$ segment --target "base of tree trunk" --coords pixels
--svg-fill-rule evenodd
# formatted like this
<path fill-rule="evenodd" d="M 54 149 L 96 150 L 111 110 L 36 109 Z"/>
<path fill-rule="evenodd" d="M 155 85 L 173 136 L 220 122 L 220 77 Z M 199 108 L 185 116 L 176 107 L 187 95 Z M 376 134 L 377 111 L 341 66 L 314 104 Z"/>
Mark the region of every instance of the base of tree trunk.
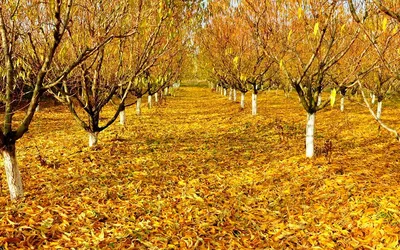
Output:
<path fill-rule="evenodd" d="M 18 166 L 16 158 L 15 149 L 15 145 L 8 147 L 10 148 L 3 151 L 2 150 L 3 155 L 5 171 L 7 179 L 7 183 L 9 188 L 10 196 L 11 200 L 15 200 L 19 198 L 23 197 L 23 188 L 21 176 Z"/>
<path fill-rule="evenodd" d="M 245 93 L 241 93 L 241 108 L 244 109 L 245 107 Z"/>
<path fill-rule="evenodd" d="M 120 117 L 119 116 L 120 120 L 120 124 L 122 125 L 125 125 L 126 123 L 126 113 L 124 109 L 123 111 L 121 111 L 119 115 Z"/>
<path fill-rule="evenodd" d="M 307 114 L 307 118 L 306 135 L 306 157 L 308 158 L 312 158 L 314 155 L 314 140 L 315 122 L 315 113 L 311 113 L 313 114 Z"/>
<path fill-rule="evenodd" d="M 343 95 L 341 98 L 340 108 L 341 112 L 344 112 L 345 102 L 345 98 Z"/>
<path fill-rule="evenodd" d="M 381 101 L 379 101 L 377 107 L 377 111 L 376 115 L 379 120 L 381 118 L 382 110 L 383 102 Z"/>
<path fill-rule="evenodd" d="M 90 132 L 88 133 L 89 135 L 89 147 L 93 147 L 97 145 L 98 141 L 98 132 Z"/>
<path fill-rule="evenodd" d="M 142 98 L 137 98 L 136 109 L 136 113 L 138 116 L 141 115 L 141 108 Z"/>
<path fill-rule="evenodd" d="M 152 107 L 152 95 L 148 95 L 148 108 L 151 109 Z"/>
<path fill-rule="evenodd" d="M 252 94 L 252 115 L 256 115 L 257 113 L 257 94 L 253 93 Z"/>

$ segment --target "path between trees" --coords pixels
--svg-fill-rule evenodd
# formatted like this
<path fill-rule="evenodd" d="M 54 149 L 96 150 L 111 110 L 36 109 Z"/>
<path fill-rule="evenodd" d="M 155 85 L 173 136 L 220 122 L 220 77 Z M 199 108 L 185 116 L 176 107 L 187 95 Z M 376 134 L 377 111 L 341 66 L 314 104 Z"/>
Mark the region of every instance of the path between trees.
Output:
<path fill-rule="evenodd" d="M 304 120 L 295 98 L 287 100 L 272 92 L 263 94 L 260 100 L 260 116 L 250 116 L 250 108 L 240 111 L 238 103 L 233 103 L 206 88 L 182 87 L 174 97 L 168 97 L 166 102 L 149 110 L 144 107 L 142 117 L 136 117 L 134 108 L 127 109 L 127 124 L 125 128 L 116 123 L 100 137 L 99 146 L 93 149 L 86 148 L 86 136 L 63 108 L 46 107 L 40 112 L 30 133 L 20 145 L 22 173 L 25 182 L 26 198 L 16 206 L 8 202 L 8 194 L 2 189 L 0 204 L 1 223 L 0 240 L 12 239 L 19 248 L 62 246 L 66 248 L 113 247 L 117 249 L 136 248 L 195 248 L 202 245 L 206 249 L 238 249 L 242 248 L 261 249 L 272 247 L 276 249 L 319 246 L 324 249 L 344 246 L 355 247 L 362 242 L 368 245 L 379 242 L 389 247 L 390 241 L 381 241 L 383 231 L 388 236 L 399 234 L 398 219 L 393 213 L 382 221 L 378 215 L 392 211 L 398 203 L 399 171 L 395 160 L 398 144 L 382 144 L 386 140 L 370 137 L 373 132 L 362 131 L 366 138 L 357 137 L 345 128 L 360 120 L 348 116 L 346 123 L 339 121 L 329 130 L 332 123 L 321 122 L 319 137 L 326 138 L 334 134 L 350 136 L 334 142 L 336 149 L 332 165 L 322 156 L 309 161 L 303 156 L 304 138 Z M 365 142 L 381 143 L 372 154 L 362 154 L 358 147 Z M 324 121 L 332 113 L 322 113 L 317 119 Z M 383 166 L 377 159 L 384 156 L 387 161 Z"/>

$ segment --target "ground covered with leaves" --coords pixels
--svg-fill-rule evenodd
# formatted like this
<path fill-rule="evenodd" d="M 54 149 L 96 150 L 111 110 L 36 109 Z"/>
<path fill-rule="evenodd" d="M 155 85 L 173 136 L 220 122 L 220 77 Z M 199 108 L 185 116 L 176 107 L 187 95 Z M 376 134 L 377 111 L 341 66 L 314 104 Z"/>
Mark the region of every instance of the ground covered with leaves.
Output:
<path fill-rule="evenodd" d="M 259 95 L 259 115 L 251 117 L 249 104 L 242 112 L 238 103 L 234 103 L 206 88 L 196 87 L 182 87 L 176 96 L 150 110 L 144 108 L 142 117 L 136 117 L 133 107 L 127 110 L 127 123 L 125 127 L 115 124 L 100 135 L 99 147 L 87 149 L 87 135 L 73 120 L 64 107 L 47 105 L 38 113 L 29 133 L 16 146 L 27 197 L 15 203 L 10 203 L 4 174 L 2 170 L 0 201 L 0 246 L 11 249 L 75 248 L 80 249 L 310 249 L 399 249 L 400 221 L 400 145 L 386 132 L 380 131 L 363 106 L 346 100 L 346 111 L 342 114 L 337 107 L 327 109 L 317 114 L 316 129 L 317 156 L 311 160 L 305 159 L 304 138 L 306 116 L 294 94 L 287 99 L 282 92 L 269 91 Z M 399 103 L 387 102 L 383 115 L 387 122 L 399 126 L 400 113 L 394 108 Z"/>

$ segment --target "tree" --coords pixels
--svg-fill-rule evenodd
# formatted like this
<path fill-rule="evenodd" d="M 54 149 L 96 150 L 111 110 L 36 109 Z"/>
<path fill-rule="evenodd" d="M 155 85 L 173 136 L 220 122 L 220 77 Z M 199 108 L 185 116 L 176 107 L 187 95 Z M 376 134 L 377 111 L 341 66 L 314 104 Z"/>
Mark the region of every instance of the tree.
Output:
<path fill-rule="evenodd" d="M 391 133 L 400 141 L 400 133 L 386 124 L 381 120 L 382 106 L 382 102 L 386 92 L 395 87 L 393 83 L 398 80 L 399 72 L 398 57 L 399 59 L 398 42 L 398 38 L 400 34 L 398 28 L 400 20 L 398 13 L 392 9 L 399 9 L 399 2 L 374 0 L 372 4 L 367 4 L 361 5 L 352 0 L 348 0 L 349 7 L 354 20 L 358 23 L 364 34 L 365 42 L 372 45 L 377 59 L 377 65 L 369 76 L 369 80 L 375 82 L 372 85 L 365 82 L 365 78 L 358 81 L 363 100 L 374 119 L 385 129 Z M 378 106 L 375 112 L 368 100 L 364 90 L 366 86 L 373 90 L 374 94 L 378 94 Z M 394 22 L 390 22 L 387 17 L 391 17 Z"/>
<path fill-rule="evenodd" d="M 316 113 L 329 105 L 330 100 L 320 101 L 322 91 L 329 85 L 328 76 L 332 75 L 341 60 L 346 56 L 358 37 L 359 31 L 351 32 L 343 32 L 343 27 L 352 25 L 345 7 L 343 3 L 339 1 L 319 2 L 313 1 L 308 3 L 299 4 L 296 2 L 290 2 L 278 5 L 276 10 L 279 14 L 275 22 L 274 28 L 279 30 L 276 34 L 273 39 L 260 39 L 265 45 L 265 52 L 275 59 L 297 93 L 301 103 L 307 114 L 306 139 L 306 157 L 313 157 L 314 153 L 314 142 L 315 120 Z M 279 43 L 283 46 L 278 47 L 274 45 Z"/>
<path fill-rule="evenodd" d="M 208 60 L 212 62 L 213 72 L 218 80 L 218 84 L 223 88 L 224 94 L 228 89 L 234 89 L 229 92 L 236 96 L 236 90 L 241 91 L 241 107 L 244 108 L 244 101 L 245 93 L 252 90 L 252 114 L 256 116 L 257 110 L 257 94 L 262 90 L 264 85 L 270 84 L 270 79 L 272 76 L 274 61 L 267 57 L 257 41 L 256 36 L 257 29 L 254 20 L 249 21 L 246 19 L 251 19 L 246 11 L 246 7 L 236 6 L 227 6 L 226 3 L 217 1 L 211 4 L 210 11 L 215 14 L 210 18 L 210 23 L 206 25 L 199 37 L 203 48 L 203 52 Z"/>
<path fill-rule="evenodd" d="M 75 12 L 79 7 L 71 0 L 65 1 L 57 0 L 48 2 L 31 2 L 23 4 L 19 1 L 2 1 L 0 8 L 0 29 L 2 56 L 4 60 L 4 82 L 2 82 L 1 97 L 4 104 L 4 126 L 0 132 L 0 141 L 11 199 L 14 200 L 23 196 L 23 188 L 22 181 L 16 158 L 16 142 L 27 132 L 32 121 L 41 96 L 47 90 L 64 81 L 68 74 L 99 49 L 113 37 L 106 37 L 98 43 L 89 45 L 80 51 L 66 63 L 62 69 L 56 70 L 55 58 L 59 57 L 64 52 L 60 49 L 66 42 L 66 31 L 74 28 L 85 12 Z M 28 85 L 32 91 L 22 120 L 18 122 L 14 118 L 14 114 L 19 111 L 20 107 L 16 106 L 21 97 L 13 93 L 17 88 L 24 89 L 24 85 Z"/>
<path fill-rule="evenodd" d="M 124 81 L 119 78 L 123 61 L 121 48 L 121 43 L 114 39 L 109 41 L 100 48 L 93 57 L 80 64 L 79 69 L 72 71 L 62 83 L 53 87 L 53 92 L 60 101 L 67 105 L 74 118 L 89 135 L 89 147 L 97 145 L 99 133 L 111 125 L 117 119 L 119 114 L 125 107 L 125 100 L 128 95 L 131 83 Z M 81 3 L 82 8 L 89 10 L 85 15 L 85 19 L 80 19 L 80 24 L 75 31 L 69 28 L 69 46 L 62 49 L 69 49 L 70 53 L 78 54 L 82 50 L 86 43 L 93 44 L 97 44 L 101 43 L 104 37 L 110 37 L 122 39 L 131 36 L 135 35 L 137 25 L 136 18 L 128 23 L 127 19 L 132 17 L 128 14 L 133 10 L 133 6 L 122 4 L 118 5 L 112 2 L 101 2 L 95 5 L 89 3 Z M 101 113 L 105 106 L 110 103 L 119 90 L 122 90 L 120 99 L 115 112 L 102 126 L 100 123 Z M 71 33 L 74 32 L 79 33 L 80 37 L 84 37 L 88 40 L 83 43 L 77 40 Z M 64 58 L 59 58 L 59 65 L 63 65 Z M 83 111 L 84 115 L 79 112 Z M 87 116 L 88 122 L 85 121 Z"/>

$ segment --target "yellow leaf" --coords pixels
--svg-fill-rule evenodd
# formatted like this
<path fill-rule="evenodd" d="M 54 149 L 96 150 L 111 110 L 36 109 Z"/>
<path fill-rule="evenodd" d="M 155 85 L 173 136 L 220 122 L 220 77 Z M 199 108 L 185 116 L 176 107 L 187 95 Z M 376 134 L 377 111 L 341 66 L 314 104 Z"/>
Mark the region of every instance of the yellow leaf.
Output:
<path fill-rule="evenodd" d="M 333 108 L 336 98 L 336 92 L 337 94 L 336 89 L 332 89 L 330 97 L 330 103 Z"/>
<path fill-rule="evenodd" d="M 345 29 L 346 24 L 343 24 L 341 27 L 340 31 L 342 34 Z"/>
<path fill-rule="evenodd" d="M 298 15 L 299 20 L 302 16 L 303 10 L 300 6 L 298 9 L 298 14 L 297 12 Z"/>
<path fill-rule="evenodd" d="M 313 32 L 315 36 L 318 34 L 319 28 L 319 23 L 317 22 L 314 26 L 314 32 Z"/>
<path fill-rule="evenodd" d="M 388 21 L 389 20 L 385 17 L 382 23 L 382 30 L 385 32 L 387 29 Z"/>
<path fill-rule="evenodd" d="M 290 30 L 288 35 L 287 40 L 290 42 L 291 35 L 294 33 L 292 32 L 294 31 Z"/>
<path fill-rule="evenodd" d="M 283 67 L 283 60 L 281 59 L 279 63 L 280 69 L 284 68 Z"/>
<path fill-rule="evenodd" d="M 193 194 L 192 196 L 194 200 L 202 202 L 204 202 L 204 199 L 197 195 L 198 194 Z"/>
<path fill-rule="evenodd" d="M 239 56 L 236 56 L 233 60 L 234 66 L 236 70 L 238 68 L 239 60 Z"/>
<path fill-rule="evenodd" d="M 182 180 L 178 182 L 178 185 L 182 186 L 186 186 L 186 185 L 185 181 Z"/>
<path fill-rule="evenodd" d="M 99 240 L 102 241 L 104 240 L 104 229 L 102 229 L 101 232 L 98 237 Z"/>

